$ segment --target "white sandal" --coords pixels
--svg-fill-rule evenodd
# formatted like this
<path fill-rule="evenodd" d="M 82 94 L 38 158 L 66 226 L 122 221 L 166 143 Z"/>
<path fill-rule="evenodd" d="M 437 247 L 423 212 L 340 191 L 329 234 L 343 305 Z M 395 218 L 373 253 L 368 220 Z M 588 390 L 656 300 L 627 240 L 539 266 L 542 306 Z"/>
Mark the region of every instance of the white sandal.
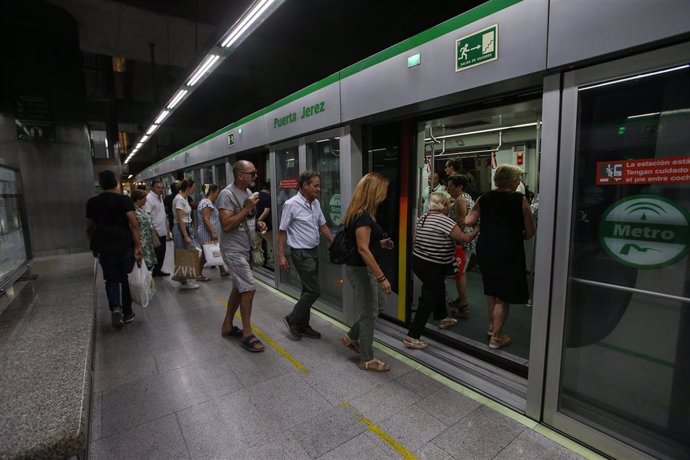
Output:
<path fill-rule="evenodd" d="M 439 321 L 439 323 L 438 327 L 441 329 L 446 329 L 457 324 L 457 319 L 456 319 L 448 317 Z"/>
<path fill-rule="evenodd" d="M 373 371 L 380 372 L 387 372 L 391 370 L 391 366 L 378 359 L 375 358 L 371 360 L 366 362 L 359 362 L 359 368 L 363 370 Z"/>
<path fill-rule="evenodd" d="M 428 347 L 428 343 L 418 339 L 415 339 L 406 337 L 403 341 L 404 346 L 408 348 L 415 349 L 424 349 Z"/>

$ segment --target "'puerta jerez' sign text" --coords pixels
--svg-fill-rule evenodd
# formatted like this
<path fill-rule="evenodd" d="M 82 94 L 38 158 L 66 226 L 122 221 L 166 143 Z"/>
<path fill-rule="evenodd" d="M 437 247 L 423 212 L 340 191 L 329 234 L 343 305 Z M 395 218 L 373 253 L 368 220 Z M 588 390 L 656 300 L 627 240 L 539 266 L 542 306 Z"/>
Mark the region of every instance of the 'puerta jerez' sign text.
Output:
<path fill-rule="evenodd" d="M 300 115 L 296 112 L 291 112 L 281 117 L 274 117 L 273 128 L 275 129 L 295 122 L 299 120 L 308 118 L 317 114 L 325 112 L 326 109 L 324 100 L 313 105 L 309 106 L 302 106 Z"/>

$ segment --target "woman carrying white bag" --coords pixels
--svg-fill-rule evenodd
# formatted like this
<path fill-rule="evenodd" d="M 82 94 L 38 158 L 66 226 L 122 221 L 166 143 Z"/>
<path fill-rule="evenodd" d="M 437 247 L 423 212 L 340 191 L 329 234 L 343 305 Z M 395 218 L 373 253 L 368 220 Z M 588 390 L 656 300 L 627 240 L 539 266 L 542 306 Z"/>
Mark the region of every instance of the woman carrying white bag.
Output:
<path fill-rule="evenodd" d="M 205 184 L 203 187 L 204 197 L 200 202 L 197 208 L 198 218 L 198 227 L 197 231 L 199 240 L 202 244 L 203 249 L 202 260 L 203 264 L 205 260 L 205 267 L 213 267 L 218 266 L 220 271 L 220 276 L 228 276 L 229 272 L 225 269 L 219 246 L 219 240 L 220 228 L 219 213 L 213 202 L 217 199 L 220 192 L 219 186 L 215 184 Z"/>

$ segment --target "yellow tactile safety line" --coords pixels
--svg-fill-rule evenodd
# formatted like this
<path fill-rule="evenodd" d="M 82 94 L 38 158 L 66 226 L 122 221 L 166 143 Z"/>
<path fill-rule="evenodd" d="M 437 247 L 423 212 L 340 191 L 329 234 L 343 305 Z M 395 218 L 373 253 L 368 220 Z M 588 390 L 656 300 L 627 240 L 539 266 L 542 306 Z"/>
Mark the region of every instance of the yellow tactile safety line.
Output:
<path fill-rule="evenodd" d="M 399 453 L 402 458 L 408 460 L 417 460 L 416 456 L 396 440 L 383 430 L 376 424 L 369 419 L 360 414 L 350 410 L 351 406 L 347 401 L 341 401 L 338 406 L 347 410 L 373 433 L 392 447 L 395 451 Z"/>
<path fill-rule="evenodd" d="M 401 455 L 404 460 L 417 460 L 417 457 L 377 425 L 367 418 L 357 413 L 352 414 L 373 433 L 388 444 Z M 252 329 L 261 339 L 292 364 L 301 372 L 308 373 L 309 369 L 304 366 L 295 358 L 253 323 L 251 323 Z M 222 306 L 227 308 L 227 301 L 223 299 L 217 298 L 218 303 Z M 338 405 L 343 408 L 349 408 L 350 404 L 345 400 Z M 241 319 L 239 311 L 235 315 L 236 318 Z M 285 296 L 286 299 L 293 300 L 291 297 Z M 262 283 L 263 286 L 269 287 Z"/>
<path fill-rule="evenodd" d="M 515 421 L 540 434 L 575 453 L 589 460 L 607 460 L 603 457 L 584 446 L 545 426 L 462 385 L 452 380 L 380 343 L 374 341 L 374 347 L 428 376 L 446 386 Z M 327 321 L 337 328 L 347 331 L 348 327 L 331 317 L 312 308 L 312 313 Z M 265 288 L 276 295 L 294 302 L 294 298 L 289 296 L 262 282 L 258 282 Z"/>
<path fill-rule="evenodd" d="M 302 372 L 307 373 L 310 371 L 303 364 L 289 353 L 286 350 L 273 340 L 264 332 L 253 323 L 251 323 L 252 329 L 259 337 L 264 342 L 270 346 L 279 354 L 289 362 L 297 369 Z M 216 300 L 224 307 L 227 307 L 227 301 L 219 299 Z M 237 319 L 241 319 L 241 316 L 238 310 L 235 316 Z"/>

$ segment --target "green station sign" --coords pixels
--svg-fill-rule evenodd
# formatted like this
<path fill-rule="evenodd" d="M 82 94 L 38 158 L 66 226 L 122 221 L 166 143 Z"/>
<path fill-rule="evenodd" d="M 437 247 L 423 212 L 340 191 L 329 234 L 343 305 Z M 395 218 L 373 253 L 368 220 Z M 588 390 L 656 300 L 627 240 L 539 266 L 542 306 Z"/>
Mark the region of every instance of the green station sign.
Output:
<path fill-rule="evenodd" d="M 474 33 L 460 38 L 456 42 L 456 72 L 490 62 L 498 59 L 498 23 Z"/>
<path fill-rule="evenodd" d="M 603 248 L 613 259 L 627 266 L 646 269 L 659 268 L 673 264 L 688 253 L 690 242 L 690 216 L 684 208 L 673 201 L 656 195 L 643 194 L 629 197 L 616 202 L 607 209 L 599 225 L 599 238 Z"/>
<path fill-rule="evenodd" d="M 285 126 L 303 119 L 311 117 L 326 111 L 326 106 L 325 101 L 321 101 L 309 106 L 302 106 L 300 112 L 291 112 L 279 117 L 274 117 L 273 124 L 274 129 Z"/>

